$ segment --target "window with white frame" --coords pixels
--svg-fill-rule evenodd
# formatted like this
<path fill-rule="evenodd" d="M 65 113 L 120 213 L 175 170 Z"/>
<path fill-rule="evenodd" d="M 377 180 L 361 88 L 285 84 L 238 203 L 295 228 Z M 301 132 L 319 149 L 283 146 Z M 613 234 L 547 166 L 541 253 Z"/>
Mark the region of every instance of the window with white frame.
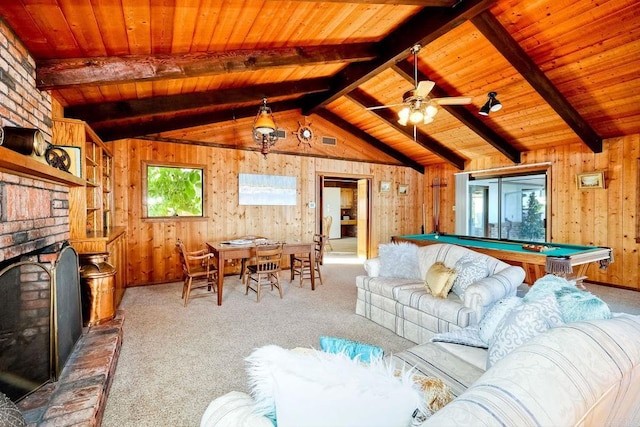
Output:
<path fill-rule="evenodd" d="M 500 239 L 544 242 L 547 238 L 547 176 L 545 172 L 536 171 L 526 173 L 497 175 L 489 176 L 485 174 L 480 176 L 465 174 L 456 179 L 457 206 L 456 233 L 470 236 Z"/>

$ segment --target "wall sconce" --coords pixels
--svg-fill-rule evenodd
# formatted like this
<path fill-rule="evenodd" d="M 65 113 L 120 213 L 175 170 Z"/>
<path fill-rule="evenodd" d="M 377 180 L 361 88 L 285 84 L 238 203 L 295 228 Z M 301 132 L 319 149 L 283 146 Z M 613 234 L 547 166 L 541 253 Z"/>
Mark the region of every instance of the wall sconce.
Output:
<path fill-rule="evenodd" d="M 488 116 L 490 112 L 494 112 L 498 111 L 502 108 L 502 104 L 500 102 L 496 97 L 498 92 L 488 92 L 488 99 L 486 103 L 482 107 L 479 111 L 479 115 Z"/>
<path fill-rule="evenodd" d="M 278 138 L 277 133 L 277 127 L 272 112 L 271 108 L 267 106 L 267 98 L 263 97 L 263 104 L 260 106 L 253 125 L 253 137 L 256 142 L 261 148 L 261 153 L 266 157 L 271 147 L 276 143 Z"/>

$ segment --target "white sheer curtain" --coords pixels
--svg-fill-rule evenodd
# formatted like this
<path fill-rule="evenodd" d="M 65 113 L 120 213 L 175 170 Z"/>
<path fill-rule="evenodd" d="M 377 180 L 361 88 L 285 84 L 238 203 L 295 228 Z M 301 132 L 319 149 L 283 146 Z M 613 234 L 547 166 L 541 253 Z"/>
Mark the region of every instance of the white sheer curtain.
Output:
<path fill-rule="evenodd" d="M 455 175 L 455 234 L 460 235 L 468 235 L 468 189 L 469 173 L 460 173 Z"/>

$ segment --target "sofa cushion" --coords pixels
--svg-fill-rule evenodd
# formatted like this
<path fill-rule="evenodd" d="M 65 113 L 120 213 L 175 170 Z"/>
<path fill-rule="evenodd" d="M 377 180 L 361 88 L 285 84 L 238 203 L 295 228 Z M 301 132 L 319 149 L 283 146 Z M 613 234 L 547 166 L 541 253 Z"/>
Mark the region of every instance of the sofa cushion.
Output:
<path fill-rule="evenodd" d="M 416 372 L 428 377 L 441 378 L 449 388 L 454 396 L 458 396 L 474 383 L 484 372 L 483 368 L 467 361 L 468 357 L 474 359 L 480 358 L 484 362 L 486 358 L 486 350 L 473 347 L 442 343 L 429 343 L 414 346 L 401 352 L 389 356 L 398 368 L 413 368 Z M 458 348 L 459 351 L 450 351 L 448 347 Z"/>
<path fill-rule="evenodd" d="M 487 277 L 488 273 L 486 257 L 475 256 L 465 255 L 457 261 L 454 267 L 457 273 L 456 278 L 453 284 L 452 291 L 458 295 L 464 302 L 464 293 L 468 286 L 483 278 Z"/>
<path fill-rule="evenodd" d="M 498 325 L 493 336 L 490 341 L 487 363 L 487 369 L 508 354 L 537 335 L 552 328 L 563 324 L 562 316 L 558 304 L 552 295 L 537 301 L 529 302 L 517 306 L 508 312 Z"/>
<path fill-rule="evenodd" d="M 425 287 L 424 281 L 412 279 L 399 279 L 380 277 L 356 276 L 356 286 L 362 289 L 387 298 L 393 299 L 397 299 L 400 291 L 407 289 L 424 289 Z"/>
<path fill-rule="evenodd" d="M 483 348 L 488 348 L 488 344 L 481 339 L 479 333 L 479 325 L 471 325 L 469 326 L 452 331 L 440 333 L 431 338 L 430 342 L 444 342 Z"/>
<path fill-rule="evenodd" d="M 379 275 L 382 277 L 389 277 L 409 279 L 422 279 L 418 264 L 418 246 L 414 244 L 405 242 L 378 245 L 379 247 L 380 269 Z"/>
<path fill-rule="evenodd" d="M 421 312 L 426 313 L 436 318 L 461 327 L 468 326 L 471 316 L 475 320 L 472 315 L 474 311 L 464 306 L 457 295 L 451 293 L 445 298 L 436 298 L 423 287 L 418 289 L 400 289 L 398 292 L 397 302 L 401 304 L 415 309 Z"/>
<path fill-rule="evenodd" d="M 468 426 L 493 425 L 518 426 L 640 426 L 640 412 L 637 398 L 640 394 L 640 317 L 626 315 L 605 320 L 571 323 L 554 328 L 537 336 L 507 356 L 480 378 L 461 396 L 443 408 L 426 421 L 424 426 L 464 425 Z"/>
<path fill-rule="evenodd" d="M 446 267 L 443 262 L 436 262 L 428 269 L 425 280 L 427 288 L 428 288 L 432 295 L 438 298 L 446 298 L 452 287 L 457 274 L 455 269 Z"/>

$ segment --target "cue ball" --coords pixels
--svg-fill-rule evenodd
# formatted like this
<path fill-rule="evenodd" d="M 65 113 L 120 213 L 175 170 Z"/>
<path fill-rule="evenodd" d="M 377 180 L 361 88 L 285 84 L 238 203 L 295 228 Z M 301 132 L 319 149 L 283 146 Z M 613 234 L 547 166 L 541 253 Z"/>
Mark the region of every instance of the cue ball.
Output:
<path fill-rule="evenodd" d="M 434 237 L 436 239 L 440 238 L 438 237 L 440 236 L 436 234 Z"/>

